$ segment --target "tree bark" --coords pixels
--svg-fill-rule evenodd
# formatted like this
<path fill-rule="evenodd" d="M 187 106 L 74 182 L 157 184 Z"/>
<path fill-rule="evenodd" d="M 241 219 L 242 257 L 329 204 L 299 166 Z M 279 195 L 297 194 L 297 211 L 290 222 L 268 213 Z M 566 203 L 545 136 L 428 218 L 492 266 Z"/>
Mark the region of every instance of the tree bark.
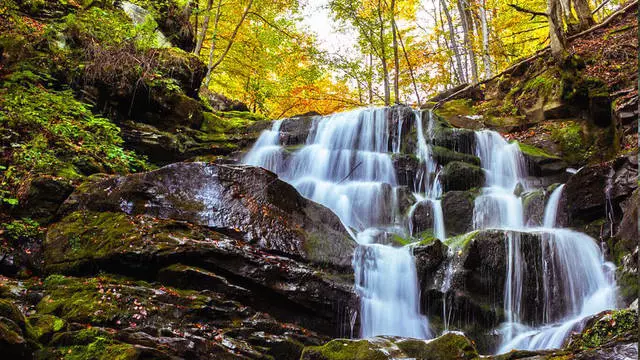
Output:
<path fill-rule="evenodd" d="M 382 63 L 384 90 L 385 105 L 387 106 L 390 105 L 390 82 L 388 69 L 386 61 L 386 54 L 384 40 L 384 20 L 382 14 L 382 0 L 378 0 L 378 17 L 380 29 L 379 30 L 380 52 L 380 59 Z"/>
<path fill-rule="evenodd" d="M 194 50 L 194 54 L 199 55 L 202 48 L 202 46 L 204 42 L 208 28 L 208 24 L 210 19 L 210 14 L 213 4 L 213 0 L 208 0 L 207 4 L 206 13 L 203 20 L 202 28 L 202 32 L 198 38 L 197 37 L 197 41 L 196 46 Z M 196 32 L 197 30 L 197 24 L 196 26 Z"/>
<path fill-rule="evenodd" d="M 578 21 L 574 15 L 572 9 L 571 0 L 560 0 L 563 16 L 564 21 L 567 27 L 567 33 L 573 33 L 577 31 Z"/>
<path fill-rule="evenodd" d="M 407 53 L 401 36 L 400 32 L 398 32 L 398 39 L 400 43 L 410 74 L 415 93 L 417 100 L 418 106 L 422 106 L 421 101 L 415 77 L 414 75 L 413 68 L 411 64 Z M 397 24 L 395 24 L 395 19 L 394 21 L 394 25 L 397 30 Z"/>
<path fill-rule="evenodd" d="M 471 79 L 474 84 L 478 82 L 477 67 L 475 56 L 475 52 L 473 48 L 472 36 L 473 30 L 473 26 L 469 10 L 465 0 L 458 0 L 457 3 L 463 29 L 463 39 L 466 51 L 466 56 L 468 57 L 469 65 L 471 72 Z"/>
<path fill-rule="evenodd" d="M 211 37 L 211 42 L 209 51 L 207 71 L 205 79 L 205 86 L 208 87 L 210 82 L 210 78 L 212 66 L 213 65 L 214 53 L 219 22 L 221 14 L 221 10 L 222 0 L 218 0 L 218 1 L 214 23 L 213 33 Z"/>
<path fill-rule="evenodd" d="M 579 31 L 583 31 L 589 28 L 595 24 L 595 22 L 590 9 L 589 5 L 588 0 L 572 0 L 574 7 L 578 17 Z"/>
<path fill-rule="evenodd" d="M 548 18 L 550 34 L 550 45 L 552 56 L 558 61 L 563 59 L 566 47 L 566 42 L 562 20 L 562 14 L 559 2 L 559 0 L 547 0 L 548 10 Z"/>
<path fill-rule="evenodd" d="M 486 7 L 486 0 L 481 0 L 480 9 L 480 15 L 482 38 L 483 63 L 484 71 L 484 78 L 486 79 L 492 77 L 492 62 L 489 47 L 489 35 L 487 14 Z"/>
<path fill-rule="evenodd" d="M 391 0 L 391 11 L 392 35 L 392 41 L 394 60 L 394 65 L 395 69 L 394 74 L 394 104 L 400 104 L 399 89 L 399 73 L 400 69 L 399 64 L 398 48 L 397 35 L 398 37 L 397 30 L 395 19 L 395 0 Z"/>
<path fill-rule="evenodd" d="M 447 21 L 449 30 L 450 38 L 450 46 L 454 54 L 455 60 L 457 67 L 457 77 L 461 83 L 467 82 L 464 75 L 462 63 L 462 59 L 458 49 L 455 31 L 452 20 L 451 15 L 449 11 L 445 0 L 440 0 L 441 6 L 445 14 Z"/>

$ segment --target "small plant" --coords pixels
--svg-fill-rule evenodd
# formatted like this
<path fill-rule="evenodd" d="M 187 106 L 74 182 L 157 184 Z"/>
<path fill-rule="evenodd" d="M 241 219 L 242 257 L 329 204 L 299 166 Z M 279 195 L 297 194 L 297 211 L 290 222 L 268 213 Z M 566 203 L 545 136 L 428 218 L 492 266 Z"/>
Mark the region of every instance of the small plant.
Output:
<path fill-rule="evenodd" d="M 7 239 L 15 243 L 16 242 L 24 241 L 36 238 L 40 236 L 42 232 L 39 226 L 39 223 L 35 221 L 28 218 L 24 218 L 24 219 L 12 221 L 4 225 L 4 233 Z"/>

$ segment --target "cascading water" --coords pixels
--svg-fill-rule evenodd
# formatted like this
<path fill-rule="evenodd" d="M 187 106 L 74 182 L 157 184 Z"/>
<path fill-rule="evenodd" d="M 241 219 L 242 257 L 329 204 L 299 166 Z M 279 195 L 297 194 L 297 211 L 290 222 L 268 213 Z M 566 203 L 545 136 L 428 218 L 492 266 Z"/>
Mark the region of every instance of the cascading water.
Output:
<path fill-rule="evenodd" d="M 298 151 L 290 153 L 279 145 L 279 132 L 281 123 L 275 122 L 271 130 L 265 131 L 244 159 L 245 163 L 264 167 L 275 172 L 284 180 L 296 187 L 301 194 L 332 209 L 346 226 L 352 230 L 359 245 L 353 260 L 357 291 L 361 299 L 361 336 L 392 335 L 426 338 L 431 337 L 427 318 L 420 314 L 418 283 L 415 264 L 410 247 L 394 247 L 375 243 L 377 234 L 400 226 L 396 218 L 399 209 L 396 193 L 397 180 L 389 150 L 399 151 L 402 125 L 398 125 L 398 140 L 389 146 L 389 117 L 400 115 L 392 110 L 382 108 L 357 110 L 325 117 L 316 118 L 305 145 Z M 430 164 L 429 154 L 421 153 L 423 163 Z M 421 117 L 417 124 L 422 128 Z"/>
<path fill-rule="evenodd" d="M 561 198 L 562 192 L 565 185 L 563 184 L 555 189 L 550 196 L 547 204 L 545 207 L 543 223 L 543 227 L 548 228 L 555 228 L 556 224 L 558 209 Z"/>
<path fill-rule="evenodd" d="M 496 132 L 484 130 L 476 132 L 477 152 L 486 173 L 486 186 L 476 200 L 474 210 L 474 225 L 476 229 L 495 228 L 539 233 L 541 240 L 542 273 L 544 309 L 542 323 L 534 324 L 523 322 L 524 274 L 527 254 L 523 253 L 521 235 L 517 232 L 507 232 L 507 275 L 504 298 L 505 322 L 502 326 L 502 342 L 498 354 L 514 349 L 532 350 L 561 347 L 570 332 L 581 327 L 583 318 L 606 309 L 615 308 L 615 282 L 608 271 L 609 265 L 603 262 L 600 250 L 593 239 L 582 233 L 555 227 L 558 209 L 564 185 L 559 186 L 551 195 L 545 210 L 543 228 L 526 228 L 521 199 L 517 194 L 519 186 L 523 191 L 526 185 L 524 179 L 524 159 L 516 143 L 510 144 Z M 555 298 L 564 300 L 561 304 L 551 302 Z M 562 306 L 562 309 L 552 311 L 552 306 Z"/>
<path fill-rule="evenodd" d="M 305 145 L 293 153 L 279 145 L 281 121 L 274 122 L 272 129 L 265 131 L 244 159 L 246 163 L 268 168 L 293 185 L 305 196 L 330 208 L 338 215 L 360 245 L 356 251 L 353 262 L 357 291 L 361 298 L 361 336 L 392 335 L 426 338 L 431 337 L 427 318 L 420 314 L 416 269 L 410 246 L 396 247 L 379 244 L 380 234 L 392 231 L 405 235 L 412 232 L 411 215 L 407 222 L 399 214 L 397 180 L 390 153 L 401 152 L 402 124 L 397 128 L 397 137 L 390 145 L 389 118 L 400 114 L 388 109 L 363 109 L 315 119 Z M 615 307 L 615 282 L 608 272 L 599 248 L 589 236 L 574 231 L 556 228 L 555 224 L 563 188 L 559 187 L 553 192 L 546 207 L 543 228 L 526 228 L 520 193 L 526 189 L 524 158 L 517 144 L 510 144 L 495 131 L 476 131 L 476 151 L 486 174 L 486 185 L 475 201 L 473 220 L 475 229 L 495 228 L 515 231 L 507 231 L 507 274 L 504 303 L 506 321 L 502 326 L 501 352 L 515 348 L 532 349 L 560 347 L 570 332 L 581 327 L 583 317 Z M 442 191 L 438 177 L 438 165 L 433 159 L 431 151 L 433 120 L 429 112 L 426 132 L 423 128 L 423 113 L 415 111 L 415 125 L 417 132 L 416 156 L 421 162 L 412 188 L 417 202 L 411 211 L 420 203 L 430 203 L 434 219 L 434 235 L 440 239 L 446 238 L 440 202 Z M 540 238 L 542 274 L 543 319 L 534 324 L 523 314 L 524 278 L 527 256 L 521 243 L 523 232 L 537 233 Z M 446 275 L 440 290 L 446 295 L 449 291 L 451 276 Z M 445 296 L 443 303 L 445 326 L 448 327 L 447 300 Z M 450 251 L 447 272 L 453 273 L 453 255 Z M 563 299 L 560 310 L 551 308 L 558 305 L 557 298 Z"/>

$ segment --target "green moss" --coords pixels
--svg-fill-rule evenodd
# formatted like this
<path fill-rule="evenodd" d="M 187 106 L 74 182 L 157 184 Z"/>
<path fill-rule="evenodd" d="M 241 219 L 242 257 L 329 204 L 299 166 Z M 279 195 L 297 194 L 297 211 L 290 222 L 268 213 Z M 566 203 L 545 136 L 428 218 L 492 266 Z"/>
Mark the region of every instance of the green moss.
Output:
<path fill-rule="evenodd" d="M 619 337 L 629 333 L 633 334 L 638 331 L 638 313 L 634 310 L 625 309 L 623 310 L 615 310 L 603 316 L 590 326 L 587 327 L 582 333 L 572 340 L 569 348 L 576 349 L 586 349 L 599 347 Z"/>
<path fill-rule="evenodd" d="M 559 144 L 559 145 L 564 157 L 568 162 L 573 164 L 586 162 L 593 154 L 594 150 L 587 140 L 581 124 L 576 121 L 565 121 L 560 123 L 550 123 L 545 126 L 547 130 L 550 130 L 552 140 Z"/>
<path fill-rule="evenodd" d="M 544 150 L 540 148 L 530 145 L 518 142 L 516 142 L 518 145 L 523 154 L 528 155 L 534 157 L 541 157 L 555 159 L 559 159 L 559 157 L 548 153 Z"/>
<path fill-rule="evenodd" d="M 377 348 L 367 340 L 351 340 L 335 339 L 322 346 L 305 347 L 301 359 L 328 360 L 387 360 L 388 357 L 382 350 Z"/>
<path fill-rule="evenodd" d="M 434 111 L 439 116 L 446 119 L 452 116 L 461 115 L 475 115 L 475 111 L 473 107 L 473 102 L 469 99 L 456 99 L 443 103 L 439 108 Z"/>
<path fill-rule="evenodd" d="M 46 265 L 52 265 L 64 259 L 63 267 L 71 266 L 74 261 L 89 261 L 102 258 L 110 254 L 114 254 L 140 240 L 136 229 L 124 213 L 99 212 L 74 212 L 50 228 L 47 236 L 45 257 Z"/>
<path fill-rule="evenodd" d="M 540 75 L 524 83 L 523 92 L 534 92 L 537 96 L 547 97 L 551 96 L 555 88 L 559 83 L 556 79 L 550 76 L 549 77 L 542 75 Z"/>
<path fill-rule="evenodd" d="M 480 164 L 480 159 L 476 156 L 468 154 L 458 152 L 450 150 L 444 147 L 438 146 L 432 146 L 432 152 L 434 157 L 438 164 L 445 165 L 451 162 L 456 161 L 460 161 L 479 166 Z"/>
<path fill-rule="evenodd" d="M 471 232 L 446 239 L 443 243 L 449 247 L 456 249 L 465 249 L 468 245 L 475 237 L 480 231 L 476 230 Z"/>
<path fill-rule="evenodd" d="M 32 327 L 35 338 L 40 342 L 45 342 L 55 333 L 59 332 L 65 328 L 66 324 L 64 320 L 52 315 L 36 315 L 29 317 L 29 323 Z"/>

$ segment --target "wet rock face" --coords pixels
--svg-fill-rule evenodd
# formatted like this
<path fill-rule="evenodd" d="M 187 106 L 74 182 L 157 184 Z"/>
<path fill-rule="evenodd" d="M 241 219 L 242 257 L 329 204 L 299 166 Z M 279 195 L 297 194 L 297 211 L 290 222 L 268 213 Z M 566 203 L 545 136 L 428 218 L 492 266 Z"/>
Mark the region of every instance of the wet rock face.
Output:
<path fill-rule="evenodd" d="M 537 310 L 544 307 L 544 299 L 538 295 L 543 293 L 542 268 L 542 261 L 550 261 L 547 257 L 543 258 L 542 241 L 545 235 L 538 233 L 528 233 L 494 230 L 483 230 L 465 234 L 448 241 L 449 247 L 436 242 L 425 246 L 417 246 L 414 250 L 421 294 L 421 308 L 435 327 L 442 326 L 442 309 L 446 300 L 448 320 L 452 327 L 463 331 L 474 339 L 480 351 L 485 353 L 494 351 L 499 337 L 491 335 L 493 329 L 504 321 L 503 303 L 507 271 L 507 248 L 509 237 L 519 242 L 522 254 L 522 320 L 531 323 L 541 323 L 544 315 Z M 553 296 L 550 317 L 556 318 L 562 315 L 566 305 L 561 295 L 563 290 L 558 288 L 558 296 Z"/>
<path fill-rule="evenodd" d="M 638 161 L 637 155 L 622 157 L 607 163 L 589 166 L 582 169 L 577 173 L 569 178 L 564 189 L 568 206 L 567 210 L 571 226 L 575 226 L 605 217 L 606 213 L 607 196 L 610 198 L 613 215 L 619 219 L 622 214 L 620 206 L 621 202 L 628 198 L 637 187 Z"/>
<path fill-rule="evenodd" d="M 286 321 L 297 323 L 325 334 L 339 336 L 340 322 L 349 320 L 338 318 L 338 310 L 357 309 L 357 301 L 353 292 L 351 274 L 320 270 L 307 263 L 282 256 L 267 253 L 256 247 L 208 228 L 174 220 L 162 220 L 145 215 L 130 216 L 123 213 L 76 211 L 51 227 L 46 239 L 45 262 L 46 270 L 51 273 L 78 274 L 91 274 L 101 271 L 154 281 L 183 289 L 206 290 L 215 292 L 224 299 L 236 301 Z M 262 294 L 258 299 L 250 294 Z"/>
<path fill-rule="evenodd" d="M 415 235 L 427 230 L 432 230 L 433 228 L 434 216 L 432 203 L 428 201 L 424 201 L 417 204 L 413 212 L 411 220 L 413 225 L 412 231 L 413 235 Z"/>
<path fill-rule="evenodd" d="M 266 250 L 301 258 L 316 263 L 324 263 L 343 268 L 349 268 L 355 242 L 349 237 L 337 216 L 328 209 L 304 198 L 290 185 L 278 179 L 276 175 L 264 169 L 246 166 L 235 166 L 198 163 L 176 163 L 151 172 L 126 176 L 95 180 L 80 187 L 65 203 L 63 212 L 82 210 L 124 212 L 130 215 L 144 214 L 164 219 L 172 219 L 215 228 L 228 233 L 234 233 L 246 241 Z"/>
<path fill-rule="evenodd" d="M 527 226 L 530 226 L 534 227 L 538 226 L 542 226 L 544 217 L 545 201 L 546 197 L 543 189 L 533 191 L 527 192 L 522 195 L 524 218 L 527 222 Z"/>
<path fill-rule="evenodd" d="M 449 191 L 443 195 L 442 202 L 443 214 L 446 232 L 450 236 L 454 236 L 466 233 L 472 230 L 473 224 L 474 199 L 476 194 L 475 192 L 465 191 Z"/>

